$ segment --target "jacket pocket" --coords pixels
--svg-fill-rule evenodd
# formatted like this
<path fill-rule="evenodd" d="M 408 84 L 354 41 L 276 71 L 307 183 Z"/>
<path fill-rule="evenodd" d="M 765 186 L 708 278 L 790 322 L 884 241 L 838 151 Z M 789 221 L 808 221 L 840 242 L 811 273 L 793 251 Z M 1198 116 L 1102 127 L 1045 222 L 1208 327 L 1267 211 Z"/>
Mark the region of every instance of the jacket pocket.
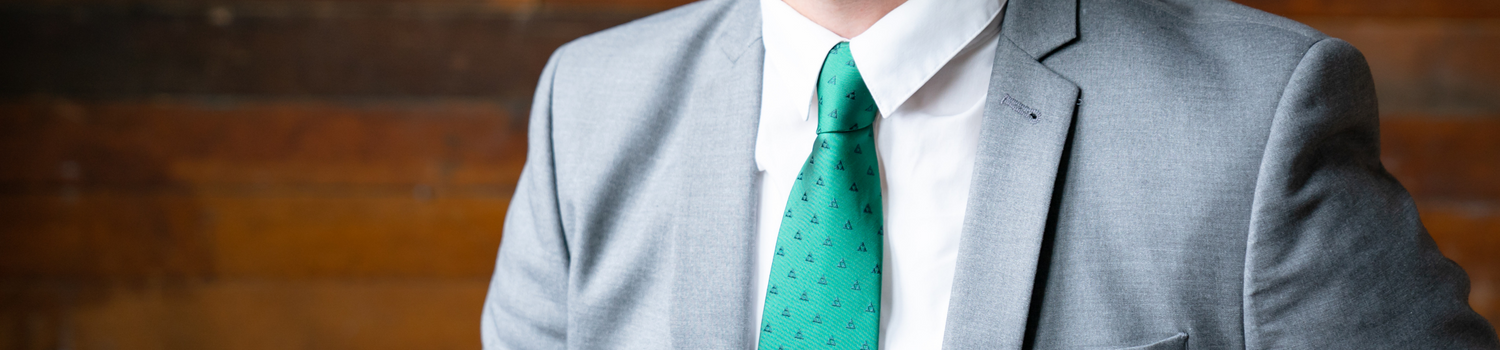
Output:
<path fill-rule="evenodd" d="M 1145 345 L 1116 349 L 1119 350 L 1175 350 L 1186 349 L 1187 345 L 1188 335 L 1184 333 L 1179 333 L 1171 337 Z"/>

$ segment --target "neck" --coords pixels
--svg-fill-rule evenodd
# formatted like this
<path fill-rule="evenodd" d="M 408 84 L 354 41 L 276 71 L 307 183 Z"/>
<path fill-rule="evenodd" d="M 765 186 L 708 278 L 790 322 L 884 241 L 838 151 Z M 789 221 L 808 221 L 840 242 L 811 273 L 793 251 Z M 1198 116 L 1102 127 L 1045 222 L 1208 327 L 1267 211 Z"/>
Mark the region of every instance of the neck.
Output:
<path fill-rule="evenodd" d="M 881 18 L 907 0 L 782 0 L 806 18 L 844 38 L 853 38 L 862 33 Z"/>

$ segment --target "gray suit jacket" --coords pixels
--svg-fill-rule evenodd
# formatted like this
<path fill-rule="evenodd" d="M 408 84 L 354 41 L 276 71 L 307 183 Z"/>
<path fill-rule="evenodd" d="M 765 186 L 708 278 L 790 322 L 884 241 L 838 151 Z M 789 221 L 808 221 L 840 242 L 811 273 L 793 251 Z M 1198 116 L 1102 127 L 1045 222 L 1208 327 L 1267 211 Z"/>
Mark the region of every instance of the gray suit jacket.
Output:
<path fill-rule="evenodd" d="M 1253 348 L 1258 349 L 1497 348 L 1494 330 L 1467 305 L 1468 284 L 1464 271 L 1440 254 L 1418 219 L 1413 201 L 1379 163 L 1376 101 L 1370 75 L 1361 54 L 1350 45 L 1297 23 L 1224 1 L 1132 0 L 1011 0 L 1004 11 L 943 344 L 948 349 L 1081 348 Z M 541 78 L 531 116 L 528 158 L 510 210 L 482 322 L 487 349 L 746 349 L 755 340 L 748 309 L 762 293 L 751 290 L 757 181 L 753 153 L 760 104 L 763 54 L 757 0 L 710 0 L 675 9 L 576 40 L 555 52 Z"/>

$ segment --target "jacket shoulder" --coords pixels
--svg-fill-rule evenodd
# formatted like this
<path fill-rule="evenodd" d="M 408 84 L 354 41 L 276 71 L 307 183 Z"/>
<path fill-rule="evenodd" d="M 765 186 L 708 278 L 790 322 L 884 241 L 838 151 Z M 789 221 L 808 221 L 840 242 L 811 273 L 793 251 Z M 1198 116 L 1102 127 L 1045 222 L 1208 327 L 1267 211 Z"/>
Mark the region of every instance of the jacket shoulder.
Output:
<path fill-rule="evenodd" d="M 1306 37 L 1312 40 L 1318 40 L 1328 37 L 1320 32 L 1299 22 L 1226 0 L 1131 0 L 1153 5 L 1185 21 L 1201 23 L 1236 23 L 1266 27 L 1267 29 Z"/>
<path fill-rule="evenodd" d="M 1287 49 L 1304 50 L 1328 36 L 1308 26 L 1289 19 L 1225 0 L 1083 0 L 1080 7 L 1084 34 L 1094 34 L 1096 39 L 1129 36 L 1154 42 L 1192 41 L 1198 44 L 1215 43 L 1226 45 L 1249 44 L 1255 46 L 1284 44 Z"/>

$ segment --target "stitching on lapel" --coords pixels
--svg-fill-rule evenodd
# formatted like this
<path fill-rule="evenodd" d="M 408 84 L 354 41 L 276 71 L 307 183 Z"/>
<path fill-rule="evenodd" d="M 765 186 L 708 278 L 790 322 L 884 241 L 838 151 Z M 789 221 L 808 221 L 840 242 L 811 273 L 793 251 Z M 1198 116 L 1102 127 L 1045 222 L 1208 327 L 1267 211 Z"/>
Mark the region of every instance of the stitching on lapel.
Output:
<path fill-rule="evenodd" d="M 1009 107 L 1020 116 L 1022 120 L 1032 124 L 1038 123 L 1042 114 L 1038 111 L 1023 104 L 1013 98 L 1007 93 L 1001 103 Z"/>

